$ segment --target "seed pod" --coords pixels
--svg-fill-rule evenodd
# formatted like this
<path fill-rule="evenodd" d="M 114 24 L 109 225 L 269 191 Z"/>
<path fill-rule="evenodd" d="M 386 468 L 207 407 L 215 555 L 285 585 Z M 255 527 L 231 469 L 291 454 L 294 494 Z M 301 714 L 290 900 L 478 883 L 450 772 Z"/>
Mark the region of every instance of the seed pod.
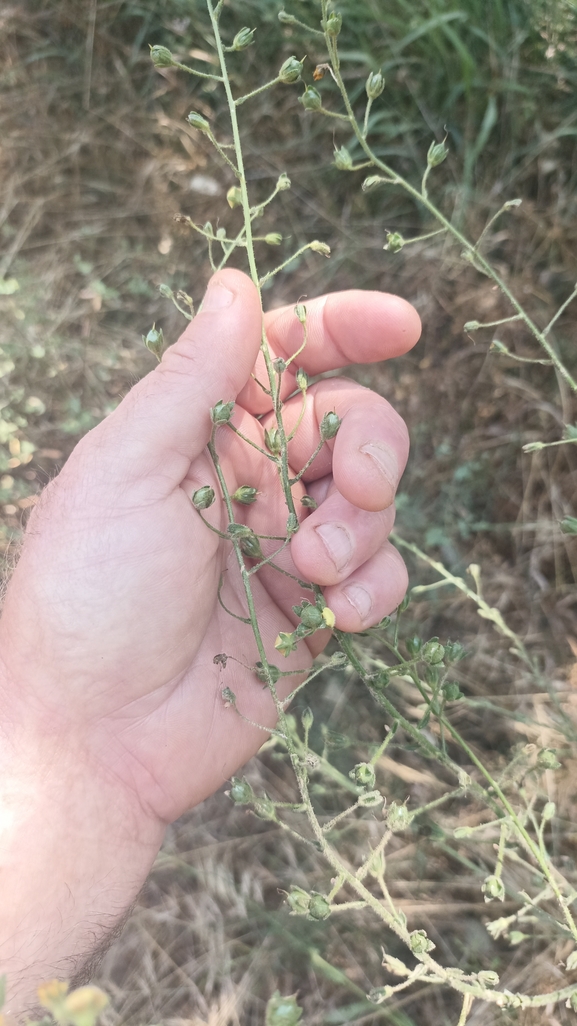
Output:
<path fill-rule="evenodd" d="M 330 256 L 331 250 L 329 245 L 318 240 L 314 240 L 309 244 L 309 248 L 314 252 L 316 252 L 326 256 Z"/>
<path fill-rule="evenodd" d="M 281 996 L 278 989 L 273 995 L 267 1004 L 266 1011 L 265 1026 L 297 1026 L 302 1016 L 302 1009 L 296 1004 L 296 995 L 285 997 Z"/>
<path fill-rule="evenodd" d="M 240 537 L 240 547 L 243 553 L 250 558 L 259 560 L 265 558 L 261 548 L 259 540 L 255 533 L 251 531 L 247 534 Z"/>
<path fill-rule="evenodd" d="M 310 707 L 306 707 L 303 711 L 301 715 L 301 720 L 303 728 L 307 731 L 309 731 L 313 725 L 314 719 L 313 713 Z"/>
<path fill-rule="evenodd" d="M 206 118 L 194 111 L 191 111 L 187 116 L 188 123 L 193 127 L 206 134 L 210 132 L 210 125 Z"/>
<path fill-rule="evenodd" d="M 375 772 L 374 768 L 371 764 L 363 762 L 358 764 L 350 771 L 349 775 L 357 785 L 357 786 L 369 789 L 374 788 L 375 782 Z"/>
<path fill-rule="evenodd" d="M 308 912 L 310 901 L 310 894 L 301 888 L 295 885 L 291 885 L 289 893 L 287 895 L 287 903 L 291 909 L 292 912 L 296 914 L 305 914 Z"/>
<path fill-rule="evenodd" d="M 495 875 L 491 875 L 486 877 L 481 888 L 485 902 L 489 902 L 495 899 L 502 901 L 505 899 L 505 888 L 500 878 Z"/>
<path fill-rule="evenodd" d="M 387 811 L 386 822 L 388 828 L 394 832 L 407 829 L 411 822 L 412 818 L 405 804 L 399 804 L 392 802 Z"/>
<path fill-rule="evenodd" d="M 351 155 L 345 146 L 341 146 L 340 148 L 335 150 L 334 157 L 334 163 L 338 170 L 349 171 L 353 169 L 353 163 Z"/>
<path fill-rule="evenodd" d="M 388 179 L 382 177 L 378 175 L 372 175 L 365 178 L 363 182 L 361 187 L 363 192 L 368 192 L 382 184 L 388 184 Z"/>
<path fill-rule="evenodd" d="M 301 79 L 303 61 L 299 61 L 294 55 L 285 60 L 279 70 L 278 77 L 283 84 L 295 84 Z"/>
<path fill-rule="evenodd" d="M 371 72 L 366 81 L 366 92 L 369 99 L 373 100 L 379 97 L 382 93 L 385 87 L 385 78 L 379 70 L 378 72 Z"/>
<path fill-rule="evenodd" d="M 163 354 L 166 348 L 166 344 L 164 338 L 162 329 L 156 329 L 155 323 L 146 336 L 142 336 L 145 347 L 160 361 Z"/>
<path fill-rule="evenodd" d="M 278 191 L 285 191 L 291 187 L 291 182 L 289 176 L 283 172 L 278 178 L 276 187 Z"/>
<path fill-rule="evenodd" d="M 275 232 L 271 232 L 266 235 L 264 241 L 269 245 L 274 246 L 278 246 L 282 244 L 283 238 L 282 234 Z"/>
<path fill-rule="evenodd" d="M 440 664 L 443 660 L 445 656 L 445 647 L 439 642 L 438 638 L 433 638 L 424 645 L 421 652 L 422 659 L 429 664 Z"/>
<path fill-rule="evenodd" d="M 242 193 L 241 189 L 237 186 L 231 186 L 228 190 L 226 194 L 227 203 L 231 209 L 242 205 Z"/>
<path fill-rule="evenodd" d="M 406 243 L 406 241 L 402 235 L 398 232 L 388 233 L 387 241 L 382 249 L 395 253 L 399 252 L 403 248 Z"/>
<path fill-rule="evenodd" d="M 342 27 L 342 15 L 337 12 L 332 12 L 325 21 L 321 24 L 327 34 L 335 39 L 339 34 Z"/>
<path fill-rule="evenodd" d="M 456 701 L 464 697 L 457 682 L 445 682 L 443 685 L 443 693 L 447 701 Z"/>
<path fill-rule="evenodd" d="M 321 96 L 317 89 L 310 85 L 306 87 L 305 91 L 299 99 L 306 111 L 319 111 L 322 107 L 322 101 Z"/>
<path fill-rule="evenodd" d="M 242 485 L 232 494 L 231 499 L 244 505 L 250 505 L 256 501 L 258 494 L 257 489 L 251 486 Z"/>
<path fill-rule="evenodd" d="M 265 445 L 273 455 L 278 456 L 281 451 L 281 440 L 279 431 L 277 427 L 273 427 L 270 429 L 265 429 L 264 436 Z"/>
<path fill-rule="evenodd" d="M 250 784 L 245 777 L 241 778 L 232 777 L 231 785 L 232 784 L 229 795 L 235 804 L 240 805 L 250 804 L 254 799 L 254 793 Z"/>
<path fill-rule="evenodd" d="M 323 417 L 320 426 L 320 438 L 324 441 L 334 438 L 339 430 L 341 424 L 341 420 L 335 412 L 326 412 Z"/>
<path fill-rule="evenodd" d="M 315 605 L 313 605 L 306 600 L 299 606 L 293 607 L 294 611 L 301 619 L 302 624 L 308 629 L 315 630 L 319 628 L 323 623 L 322 611 Z"/>
<path fill-rule="evenodd" d="M 261 819 L 269 821 L 275 821 L 277 817 L 275 804 L 268 795 L 264 794 L 263 796 L 255 799 L 254 806 L 254 811 Z"/>
<path fill-rule="evenodd" d="M 456 662 L 461 660 L 466 655 L 464 646 L 459 641 L 455 642 L 448 640 L 445 646 L 445 658 L 447 662 Z"/>
<path fill-rule="evenodd" d="M 268 684 L 270 680 L 274 684 L 277 682 L 280 676 L 280 671 L 278 667 L 273 664 L 268 663 L 268 673 L 261 661 L 257 661 L 255 665 L 255 672 L 258 679 L 262 682 Z"/>
<path fill-rule="evenodd" d="M 150 47 L 150 57 L 154 67 L 159 68 L 169 67 L 173 66 L 177 63 L 169 49 L 160 45 L 155 45 Z"/>
<path fill-rule="evenodd" d="M 238 31 L 233 40 L 232 47 L 233 51 L 242 51 L 252 44 L 254 40 L 255 29 L 251 29 L 245 26 Z"/>
<path fill-rule="evenodd" d="M 556 812 L 556 804 L 552 801 L 548 801 L 545 805 L 542 812 L 542 818 L 543 822 L 547 822 L 551 820 L 555 816 Z"/>
<path fill-rule="evenodd" d="M 192 503 L 197 510 L 203 510 L 208 508 L 215 502 L 215 494 L 214 490 L 211 486 L 205 485 L 195 491 L 192 497 Z"/>
<path fill-rule="evenodd" d="M 210 410 L 211 419 L 213 424 L 218 425 L 226 424 L 230 421 L 235 404 L 234 401 L 228 402 L 221 400 Z"/>
<path fill-rule="evenodd" d="M 427 162 L 430 167 L 435 167 L 441 164 L 445 160 L 448 155 L 449 151 L 444 141 L 441 143 L 431 143 L 427 155 Z"/>
<path fill-rule="evenodd" d="M 308 911 L 309 917 L 315 920 L 321 921 L 327 919 L 331 913 L 331 909 L 328 901 L 323 895 L 315 893 L 311 896 Z"/>
<path fill-rule="evenodd" d="M 306 392 L 309 384 L 309 379 L 307 373 L 302 368 L 298 368 L 296 376 L 296 382 L 297 386 L 302 392 Z"/>
<path fill-rule="evenodd" d="M 422 646 L 422 640 L 418 636 L 414 636 L 405 640 L 405 644 L 408 652 L 412 659 L 418 656 L 421 650 Z"/>
<path fill-rule="evenodd" d="M 411 932 L 409 936 L 410 947 L 414 954 L 422 954 L 433 950 L 435 947 L 434 943 L 428 938 L 426 932 L 423 930 L 416 930 Z"/>

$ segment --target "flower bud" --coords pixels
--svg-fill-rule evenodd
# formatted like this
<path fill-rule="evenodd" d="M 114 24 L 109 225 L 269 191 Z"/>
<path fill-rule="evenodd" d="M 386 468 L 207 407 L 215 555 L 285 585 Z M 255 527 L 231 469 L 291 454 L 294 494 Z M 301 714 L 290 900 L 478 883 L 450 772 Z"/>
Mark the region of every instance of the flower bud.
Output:
<path fill-rule="evenodd" d="M 314 252 L 320 253 L 326 256 L 330 256 L 331 250 L 329 246 L 325 243 L 318 240 L 314 240 L 309 244 L 309 248 Z"/>
<path fill-rule="evenodd" d="M 486 903 L 496 899 L 504 902 L 505 896 L 505 889 L 501 879 L 495 875 L 491 875 L 486 877 L 481 888 Z"/>
<path fill-rule="evenodd" d="M 425 680 L 431 687 L 435 688 L 439 684 L 440 678 L 440 667 L 436 665 L 426 665 L 424 672 L 424 676 Z"/>
<path fill-rule="evenodd" d="M 556 804 L 552 801 L 548 801 L 545 805 L 542 812 L 542 818 L 543 822 L 547 822 L 551 820 L 555 816 L 556 812 Z"/>
<path fill-rule="evenodd" d="M 280 676 L 280 671 L 278 667 L 273 664 L 268 663 L 268 673 L 261 661 L 257 661 L 255 665 L 255 672 L 258 679 L 263 683 L 269 684 L 269 679 L 274 684 L 277 682 Z"/>
<path fill-rule="evenodd" d="M 306 627 L 312 630 L 316 630 L 324 623 L 323 618 L 322 611 L 316 606 L 307 602 L 302 604 L 299 615 L 300 615 L 301 621 Z"/>
<path fill-rule="evenodd" d="M 337 12 L 332 12 L 325 21 L 322 26 L 327 34 L 334 38 L 338 36 L 341 30 L 342 24 L 342 15 Z"/>
<path fill-rule="evenodd" d="M 448 640 L 445 646 L 445 658 L 447 662 L 456 662 L 461 660 L 466 655 L 464 646 L 459 641 L 455 642 Z"/>
<path fill-rule="evenodd" d="M 273 427 L 269 429 L 265 429 L 264 436 L 265 445 L 273 455 L 278 456 L 281 451 L 281 439 L 279 431 L 277 427 Z"/>
<path fill-rule="evenodd" d="M 244 50 L 254 42 L 255 29 L 251 29 L 245 26 L 238 31 L 233 40 L 232 50 L 237 51 Z"/>
<path fill-rule="evenodd" d="M 411 658 L 416 658 L 419 654 L 421 650 L 422 646 L 422 640 L 418 636 L 414 636 L 405 640 L 405 644 L 408 652 Z"/>
<path fill-rule="evenodd" d="M 250 804 L 254 799 L 254 793 L 250 784 L 245 777 L 241 778 L 232 777 L 231 788 L 229 792 L 229 796 L 235 804 L 240 805 Z"/>
<path fill-rule="evenodd" d="M 386 821 L 387 827 L 393 832 L 406 830 L 410 824 L 413 817 L 407 808 L 405 804 L 399 804 L 393 801 L 387 810 Z"/>
<path fill-rule="evenodd" d="M 375 771 L 373 766 L 368 763 L 358 763 L 349 774 L 350 778 L 360 787 L 370 789 L 374 788 L 375 782 Z"/>
<path fill-rule="evenodd" d="M 361 187 L 363 192 L 367 192 L 372 190 L 382 184 L 388 184 L 389 180 L 378 175 L 371 175 L 364 179 Z"/>
<path fill-rule="evenodd" d="M 291 187 L 291 182 L 289 176 L 283 172 L 278 178 L 276 187 L 278 191 L 285 191 Z"/>
<path fill-rule="evenodd" d="M 320 894 L 315 893 L 311 896 L 308 911 L 310 918 L 321 921 L 327 919 L 331 913 L 331 908 L 326 898 Z"/>
<path fill-rule="evenodd" d="M 306 392 L 309 383 L 309 379 L 307 373 L 301 368 L 299 368 L 296 375 L 296 382 L 297 386 L 302 392 Z"/>
<path fill-rule="evenodd" d="M 396 231 L 392 233 L 388 233 L 388 237 L 383 249 L 390 252 L 395 253 L 400 251 L 406 243 L 406 241 L 402 235 Z"/>
<path fill-rule="evenodd" d="M 286 659 L 297 647 L 298 640 L 293 633 L 280 632 L 275 641 L 275 647 Z"/>
<path fill-rule="evenodd" d="M 369 99 L 373 100 L 379 97 L 382 93 L 385 87 L 385 78 L 379 70 L 378 72 L 371 72 L 366 81 L 366 92 Z"/>
<path fill-rule="evenodd" d="M 312 711 L 310 707 L 306 707 L 303 711 L 301 715 L 301 722 L 304 730 L 308 732 L 311 728 L 313 724 L 314 720 L 314 716 Z"/>
<path fill-rule="evenodd" d="M 206 134 L 210 132 L 210 125 L 206 118 L 194 111 L 191 111 L 187 116 L 188 123 L 193 127 Z"/>
<path fill-rule="evenodd" d="M 456 701 L 464 697 L 464 696 L 457 682 L 445 682 L 442 689 L 446 700 L 449 701 Z"/>
<path fill-rule="evenodd" d="M 279 70 L 278 77 L 283 84 L 295 84 L 301 79 L 303 61 L 299 61 L 295 56 L 292 56 L 284 61 Z"/>
<path fill-rule="evenodd" d="M 539 752 L 537 760 L 538 768 L 555 770 L 560 768 L 561 764 L 557 759 L 554 751 L 545 747 Z"/>
<path fill-rule="evenodd" d="M 197 510 L 203 510 L 208 508 L 215 502 L 215 494 L 214 490 L 211 486 L 205 485 L 195 491 L 192 497 L 192 503 Z"/>
<path fill-rule="evenodd" d="M 242 205 L 242 192 L 239 186 L 231 186 L 228 190 L 226 194 L 227 203 L 231 209 Z"/>
<path fill-rule="evenodd" d="M 210 415 L 213 424 L 218 425 L 226 424 L 230 421 L 235 404 L 234 401 L 228 402 L 221 400 L 210 410 Z"/>
<path fill-rule="evenodd" d="M 231 499 L 244 505 L 250 505 L 256 501 L 258 493 L 257 489 L 251 486 L 242 485 L 232 494 Z"/>
<path fill-rule="evenodd" d="M 249 532 L 240 537 L 240 547 L 243 553 L 250 558 L 259 560 L 265 558 L 261 548 L 259 540 L 255 533 L 249 530 Z"/>
<path fill-rule="evenodd" d="M 174 292 L 169 286 L 165 284 L 161 284 L 159 287 L 159 291 L 161 295 L 165 298 L 172 299 L 174 296 Z"/>
<path fill-rule="evenodd" d="M 320 426 L 320 436 L 323 441 L 326 441 L 335 437 L 341 425 L 341 420 L 335 412 L 329 411 L 324 414 Z"/>
<path fill-rule="evenodd" d="M 155 45 L 150 47 L 150 57 L 154 67 L 158 68 L 169 67 L 173 66 L 177 63 L 169 49 L 160 45 Z"/>
<path fill-rule="evenodd" d="M 228 687 L 224 687 L 221 691 L 221 697 L 224 703 L 224 708 L 235 707 L 236 705 L 236 696 L 234 692 Z"/>
<path fill-rule="evenodd" d="M 155 324 L 146 335 L 142 337 L 145 346 L 150 352 L 154 354 L 159 361 L 166 348 L 166 344 L 164 338 L 162 329 L 156 329 Z"/>
<path fill-rule="evenodd" d="M 278 989 L 273 995 L 267 1004 L 266 1011 L 265 1026 L 297 1026 L 302 1016 L 302 1010 L 296 1002 L 296 995 L 285 997 L 281 996 Z"/>
<path fill-rule="evenodd" d="M 317 111 L 321 109 L 322 105 L 322 101 L 321 96 L 317 89 L 310 85 L 306 87 L 305 91 L 299 99 L 306 111 Z"/>
<path fill-rule="evenodd" d="M 427 162 L 430 167 L 435 167 L 441 164 L 445 160 L 448 155 L 449 151 L 444 141 L 441 143 L 431 143 L 427 155 Z"/>
<path fill-rule="evenodd" d="M 409 940 L 411 950 L 416 954 L 423 954 L 434 949 L 435 945 L 427 936 L 426 932 L 423 930 L 415 930 L 410 933 Z"/>
<path fill-rule="evenodd" d="M 294 914 L 305 914 L 308 912 L 310 901 L 310 894 L 301 888 L 295 885 L 291 885 L 289 893 L 287 895 L 287 903 Z"/>
<path fill-rule="evenodd" d="M 349 171 L 353 169 L 353 163 L 351 155 L 345 146 L 341 146 L 340 148 L 335 150 L 334 157 L 334 163 L 338 170 Z"/>
<path fill-rule="evenodd" d="M 282 244 L 283 238 L 282 234 L 275 232 L 271 232 L 266 235 L 264 241 L 269 245 L 274 246 L 278 246 Z"/>
<path fill-rule="evenodd" d="M 254 804 L 254 811 L 262 820 L 275 821 L 277 817 L 276 812 L 276 807 L 274 803 L 266 793 L 261 797 L 256 798 Z"/>
<path fill-rule="evenodd" d="M 435 637 L 425 644 L 421 652 L 422 659 L 426 662 L 432 665 L 441 663 L 445 656 L 445 648 Z"/>

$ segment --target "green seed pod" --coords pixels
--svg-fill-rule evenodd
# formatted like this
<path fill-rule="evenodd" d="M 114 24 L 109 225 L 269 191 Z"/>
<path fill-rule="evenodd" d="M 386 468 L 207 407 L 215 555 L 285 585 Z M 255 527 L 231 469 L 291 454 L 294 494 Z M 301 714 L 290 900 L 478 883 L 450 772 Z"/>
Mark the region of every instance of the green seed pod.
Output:
<path fill-rule="evenodd" d="M 155 324 L 146 335 L 142 337 L 145 347 L 160 360 L 166 348 L 166 344 L 164 338 L 162 329 L 156 329 Z"/>
<path fill-rule="evenodd" d="M 283 172 L 278 178 L 276 187 L 279 192 L 288 190 L 291 186 L 291 182 L 289 176 Z"/>
<path fill-rule="evenodd" d="M 543 822 L 547 822 L 553 819 L 556 813 L 556 804 L 552 801 L 548 801 L 545 805 L 542 812 L 542 818 Z"/>
<path fill-rule="evenodd" d="M 303 625 L 309 629 L 315 630 L 322 626 L 324 623 L 322 612 L 319 608 L 307 602 L 302 605 L 300 614 Z"/>
<path fill-rule="evenodd" d="M 322 23 L 322 27 L 329 36 L 336 38 L 340 33 L 342 26 L 342 15 L 337 12 L 331 12 L 325 22 Z"/>
<path fill-rule="evenodd" d="M 546 748 L 539 752 L 537 760 L 538 768 L 554 770 L 561 768 L 561 764 L 557 759 L 554 751 L 550 749 Z"/>
<path fill-rule="evenodd" d="M 226 194 L 227 203 L 231 209 L 242 205 L 242 193 L 241 189 L 237 186 L 231 186 L 228 190 Z"/>
<path fill-rule="evenodd" d="M 443 645 L 439 643 L 438 638 L 433 638 L 425 644 L 422 650 L 421 655 L 424 661 L 430 664 L 439 664 L 444 660 L 445 654 L 445 649 Z"/>
<path fill-rule="evenodd" d="M 245 26 L 238 31 L 233 40 L 232 47 L 233 51 L 242 51 L 252 44 L 254 40 L 255 29 L 251 29 Z"/>
<path fill-rule="evenodd" d="M 330 256 L 331 250 L 329 245 L 318 240 L 314 240 L 309 244 L 309 248 L 314 252 L 316 252 L 326 256 Z"/>
<path fill-rule="evenodd" d="M 327 919 L 331 913 L 331 909 L 328 901 L 323 895 L 315 893 L 311 895 L 308 911 L 309 917 L 315 920 L 321 921 Z"/>
<path fill-rule="evenodd" d="M 285 60 L 279 70 L 278 77 L 283 84 L 295 84 L 301 79 L 303 61 L 299 61 L 294 55 Z"/>
<path fill-rule="evenodd" d="M 430 686 L 434 688 L 439 683 L 440 679 L 440 668 L 436 666 L 427 665 L 425 668 L 424 675 L 426 681 Z"/>
<path fill-rule="evenodd" d="M 399 252 L 405 246 L 406 240 L 399 232 L 388 233 L 387 241 L 382 249 L 395 253 Z"/>
<path fill-rule="evenodd" d="M 387 827 L 394 832 L 406 830 L 410 824 L 413 817 L 409 812 L 405 804 L 399 804 L 392 802 L 387 811 L 386 820 Z"/>
<path fill-rule="evenodd" d="M 307 312 L 306 307 L 303 303 L 298 303 L 294 309 L 295 314 L 301 324 L 304 326 L 306 322 Z"/>
<path fill-rule="evenodd" d="M 339 430 L 341 424 L 341 420 L 335 412 L 326 412 L 323 417 L 320 426 L 320 438 L 324 441 L 334 438 Z"/>
<path fill-rule="evenodd" d="M 448 640 L 445 646 L 445 658 L 447 662 L 457 662 L 464 658 L 465 654 L 465 648 L 459 641 L 455 642 Z"/>
<path fill-rule="evenodd" d="M 159 287 L 159 291 L 161 295 L 165 298 L 172 299 L 174 296 L 174 292 L 169 286 L 165 284 L 161 284 Z"/>
<path fill-rule="evenodd" d="M 261 661 L 257 661 L 255 665 L 255 672 L 259 681 L 268 684 L 270 679 L 274 685 L 277 682 L 280 676 L 280 671 L 278 667 L 273 664 L 268 663 L 268 673 Z"/>
<path fill-rule="evenodd" d="M 206 134 L 210 132 L 210 125 L 206 118 L 194 111 L 191 111 L 187 116 L 188 123 L 193 127 Z"/>
<path fill-rule="evenodd" d="M 322 101 L 321 96 L 317 89 L 310 85 L 306 87 L 305 91 L 299 99 L 305 110 L 313 112 L 322 109 Z"/>
<path fill-rule="evenodd" d="M 221 400 L 210 410 L 211 422 L 216 425 L 222 425 L 226 424 L 230 421 L 235 404 L 234 401 L 228 402 Z"/>
<path fill-rule="evenodd" d="M 177 63 L 169 49 L 160 45 L 155 45 L 150 47 L 150 58 L 155 68 L 164 68 L 173 66 Z"/>
<path fill-rule="evenodd" d="M 203 510 L 208 508 L 215 502 L 215 493 L 213 488 L 207 485 L 205 485 L 195 491 L 192 497 L 192 503 L 197 510 Z"/>
<path fill-rule="evenodd" d="M 231 785 L 232 784 L 229 795 L 235 804 L 240 805 L 250 804 L 254 799 L 254 793 L 250 784 L 245 777 L 241 778 L 232 777 Z"/>
<path fill-rule="evenodd" d="M 366 81 L 366 92 L 369 99 L 373 100 L 379 97 L 382 93 L 385 87 L 385 78 L 379 70 L 378 72 L 371 72 Z"/>
<path fill-rule="evenodd" d="M 405 640 L 405 644 L 408 652 L 411 658 L 416 658 L 419 654 L 421 650 L 422 646 L 422 640 L 418 636 L 414 636 Z"/>
<path fill-rule="evenodd" d="M 371 989 L 367 995 L 368 1001 L 377 1005 L 381 1004 L 386 1000 L 390 998 L 394 992 L 392 986 L 383 986 L 381 987 L 376 987 Z"/>
<path fill-rule="evenodd" d="M 306 707 L 303 711 L 301 715 L 301 720 L 303 728 L 307 731 L 309 731 L 313 725 L 314 719 L 313 713 L 310 707 Z"/>
<path fill-rule="evenodd" d="M 262 819 L 268 821 L 275 821 L 277 818 L 275 804 L 266 793 L 261 797 L 256 798 L 254 802 L 254 810 L 257 816 Z"/>
<path fill-rule="evenodd" d="M 240 538 L 240 547 L 243 553 L 250 558 L 260 560 L 264 558 L 264 555 L 261 548 L 259 540 L 252 530 L 249 534 L 245 535 Z"/>
<path fill-rule="evenodd" d="M 427 162 L 430 167 L 435 167 L 441 164 L 445 160 L 448 155 L 449 151 L 444 141 L 441 143 L 431 143 L 427 155 Z"/>
<path fill-rule="evenodd" d="M 305 914 L 308 912 L 310 901 L 310 894 L 295 885 L 291 885 L 289 893 L 287 895 L 287 903 L 294 914 Z"/>
<path fill-rule="evenodd" d="M 359 763 L 350 771 L 349 775 L 359 787 L 370 789 L 374 788 L 375 782 L 375 771 L 373 766 L 368 763 Z"/>
<path fill-rule="evenodd" d="M 277 427 L 273 427 L 270 429 L 265 429 L 264 435 L 264 439 L 266 447 L 273 455 L 278 456 L 281 451 L 281 440 L 279 431 Z"/>
<path fill-rule="evenodd" d="M 505 888 L 500 878 L 495 875 L 491 875 L 486 877 L 481 888 L 486 903 L 496 899 L 504 902 L 505 896 Z"/>
<path fill-rule="evenodd" d="M 281 996 L 278 989 L 273 995 L 267 1004 L 265 1022 L 265 1026 L 297 1026 L 302 1016 L 302 1009 L 296 1004 L 296 995 L 285 997 Z"/>
<path fill-rule="evenodd" d="M 275 232 L 271 232 L 266 235 L 264 241 L 269 245 L 274 246 L 278 246 L 282 244 L 283 238 L 282 234 Z"/>
<path fill-rule="evenodd" d="M 309 379 L 307 373 L 301 368 L 299 368 L 296 375 L 296 384 L 299 389 L 304 393 L 307 389 L 309 384 Z"/>
<path fill-rule="evenodd" d="M 258 494 L 257 489 L 251 486 L 242 485 L 232 494 L 231 499 L 244 505 L 250 505 L 256 501 Z"/>
<path fill-rule="evenodd" d="M 464 696 L 457 682 L 444 682 L 442 690 L 447 701 L 456 701 L 464 697 Z"/>
<path fill-rule="evenodd" d="M 423 954 L 434 949 L 435 945 L 427 936 L 426 932 L 423 930 L 416 930 L 411 932 L 409 936 L 410 947 L 414 954 Z"/>
<path fill-rule="evenodd" d="M 389 180 L 381 176 L 375 175 L 371 175 L 364 179 L 361 187 L 363 192 L 367 192 L 372 190 L 382 184 L 388 184 Z"/>
<path fill-rule="evenodd" d="M 338 170 L 348 171 L 352 170 L 353 166 L 352 158 L 349 152 L 345 146 L 341 146 L 340 148 L 335 150 L 334 157 L 334 163 Z"/>

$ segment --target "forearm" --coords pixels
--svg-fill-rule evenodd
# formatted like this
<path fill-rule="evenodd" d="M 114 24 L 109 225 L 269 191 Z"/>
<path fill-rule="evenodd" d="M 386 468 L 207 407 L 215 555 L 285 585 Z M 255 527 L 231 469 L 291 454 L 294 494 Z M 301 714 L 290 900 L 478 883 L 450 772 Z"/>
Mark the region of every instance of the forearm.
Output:
<path fill-rule="evenodd" d="M 147 875 L 163 839 L 163 824 L 147 815 L 125 787 L 87 761 L 86 746 L 79 740 L 58 736 L 31 725 L 27 731 L 7 714 L 0 722 L 0 972 L 7 975 L 6 1011 L 17 1017 L 33 1010 L 38 982 L 56 977 L 69 980 L 79 975 L 120 928 Z"/>

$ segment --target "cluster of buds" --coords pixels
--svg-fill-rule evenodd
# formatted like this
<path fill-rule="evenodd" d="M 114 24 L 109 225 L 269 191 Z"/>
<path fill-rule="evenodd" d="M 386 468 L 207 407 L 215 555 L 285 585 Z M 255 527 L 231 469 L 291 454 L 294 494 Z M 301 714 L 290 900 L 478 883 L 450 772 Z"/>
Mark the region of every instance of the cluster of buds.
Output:
<path fill-rule="evenodd" d="M 304 599 L 300 605 L 293 606 L 293 612 L 300 618 L 300 622 L 293 632 L 280 632 L 275 641 L 275 647 L 285 658 L 296 650 L 299 641 L 310 636 L 320 629 L 332 629 L 335 625 L 335 615 L 331 609 L 325 605 L 322 596 L 319 596 L 315 605 Z"/>

